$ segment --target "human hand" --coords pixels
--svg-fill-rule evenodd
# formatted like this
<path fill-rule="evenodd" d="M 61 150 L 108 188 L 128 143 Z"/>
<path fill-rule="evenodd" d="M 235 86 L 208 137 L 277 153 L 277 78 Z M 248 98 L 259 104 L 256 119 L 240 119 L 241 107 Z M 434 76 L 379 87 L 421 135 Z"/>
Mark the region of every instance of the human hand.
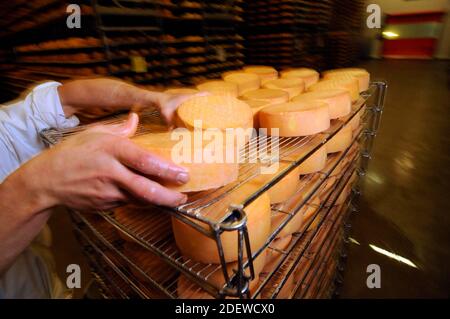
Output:
<path fill-rule="evenodd" d="M 139 147 L 127 138 L 135 133 L 138 121 L 137 115 L 132 113 L 125 123 L 114 125 L 102 125 L 94 127 L 72 137 L 32 159 L 18 170 L 28 189 L 41 193 L 40 200 L 45 202 L 46 209 L 60 204 L 81 211 L 110 209 L 127 202 L 136 201 L 167 206 L 178 206 L 186 201 L 186 195 L 166 188 L 151 179 L 152 176 L 167 181 L 181 184 L 187 182 L 189 178 L 186 170 Z"/>

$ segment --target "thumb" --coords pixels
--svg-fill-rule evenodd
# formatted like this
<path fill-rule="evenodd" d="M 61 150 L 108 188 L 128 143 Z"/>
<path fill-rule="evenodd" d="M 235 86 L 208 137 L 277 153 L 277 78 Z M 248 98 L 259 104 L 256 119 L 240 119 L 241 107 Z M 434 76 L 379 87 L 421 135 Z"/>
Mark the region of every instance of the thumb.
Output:
<path fill-rule="evenodd" d="M 136 113 L 132 112 L 128 116 L 127 120 L 122 123 L 118 124 L 105 125 L 97 126 L 90 131 L 100 132 L 105 133 L 111 134 L 123 137 L 129 137 L 134 135 L 137 129 L 139 118 Z"/>

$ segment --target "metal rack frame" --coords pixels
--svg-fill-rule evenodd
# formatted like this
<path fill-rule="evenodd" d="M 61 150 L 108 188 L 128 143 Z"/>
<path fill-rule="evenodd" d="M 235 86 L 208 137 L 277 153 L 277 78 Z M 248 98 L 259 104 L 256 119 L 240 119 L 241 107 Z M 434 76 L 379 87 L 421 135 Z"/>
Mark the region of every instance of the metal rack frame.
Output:
<path fill-rule="evenodd" d="M 320 147 L 328 141 L 364 107 L 369 97 L 376 91 L 374 104 L 367 106 L 367 110 L 370 114 L 366 129 L 360 133 L 367 141 L 362 152 L 364 161 L 363 166 L 367 166 L 368 155 L 379 125 L 387 86 L 385 82 L 380 81 L 372 83 L 370 92 L 362 94 L 362 98 L 352 114 L 336 128 L 327 134 L 310 152 L 294 161 L 267 184 L 248 196 L 239 206 L 232 202 L 226 213 L 217 221 L 201 215 L 203 206 L 195 206 L 192 201 L 175 209 L 158 209 L 163 214 L 167 212 L 216 241 L 222 269 L 225 280 L 224 288 L 218 289 L 207 282 L 207 276 L 202 275 L 198 263 L 183 261 L 175 248 L 168 253 L 161 248 L 150 242 L 140 235 L 136 231 L 118 223 L 109 212 L 101 212 L 102 216 L 121 231 L 126 233 L 142 246 L 162 258 L 173 267 L 187 276 L 211 294 L 217 297 L 231 296 L 238 297 L 245 297 L 247 293 L 249 280 L 254 278 L 253 261 L 271 242 L 276 235 L 276 230 L 262 248 L 256 252 L 251 251 L 246 225 L 245 208 L 261 194 L 273 186 L 295 168 L 303 162 Z M 238 238 L 238 272 L 231 276 L 226 270 L 226 265 L 220 235 L 224 231 L 236 231 Z M 215 202 L 228 196 L 232 192 L 249 179 L 255 177 L 257 173 L 252 175 L 246 180 L 238 182 L 238 185 L 232 185 L 207 194 L 219 192 L 216 196 L 211 197 L 204 203 L 208 208 Z M 60 131 L 50 130 L 41 133 L 44 140 L 50 145 L 54 144 L 74 133 L 73 129 Z M 304 206 L 309 197 L 300 203 L 293 214 L 288 214 L 284 223 L 279 227 L 278 231 Z M 337 166 L 337 162 L 333 168 L 324 175 L 319 185 L 311 192 L 310 197 L 317 191 L 330 173 Z M 305 142 L 305 138 L 293 138 L 297 145 L 305 145 L 298 142 Z M 206 230 L 199 226 L 199 222 L 210 227 Z M 251 276 L 246 276 L 245 271 L 248 267 Z M 156 114 L 151 112 L 149 118 L 154 118 Z M 217 264 L 214 268 L 210 265 L 210 270 L 217 270 Z M 203 265 L 201 270 L 205 270 L 209 265 Z M 109 121 L 121 121 L 120 117 Z M 86 128 L 76 128 L 76 132 Z M 244 261 L 244 253 L 246 253 L 247 261 Z M 143 128 L 140 132 L 146 132 Z"/>

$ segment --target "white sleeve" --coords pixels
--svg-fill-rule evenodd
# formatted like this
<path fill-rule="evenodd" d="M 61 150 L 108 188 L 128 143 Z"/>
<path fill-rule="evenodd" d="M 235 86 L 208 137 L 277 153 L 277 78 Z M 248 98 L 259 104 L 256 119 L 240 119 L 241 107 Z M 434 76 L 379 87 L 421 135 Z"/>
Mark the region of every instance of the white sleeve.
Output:
<path fill-rule="evenodd" d="M 37 86 L 22 100 L 8 105 L 0 107 L 0 182 L 2 181 L 22 164 L 43 150 L 45 147 L 39 136 L 39 132 L 44 129 L 53 128 L 59 129 L 73 127 L 79 124 L 79 119 L 75 116 L 68 118 L 65 117 L 58 94 L 57 87 L 62 84 L 56 82 L 47 82 Z"/>

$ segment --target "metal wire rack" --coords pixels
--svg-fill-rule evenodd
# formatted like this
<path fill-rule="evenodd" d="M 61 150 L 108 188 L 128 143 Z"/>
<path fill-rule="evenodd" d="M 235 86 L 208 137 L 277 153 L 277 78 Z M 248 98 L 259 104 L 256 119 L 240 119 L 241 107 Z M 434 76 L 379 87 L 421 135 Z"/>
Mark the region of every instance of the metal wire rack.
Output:
<path fill-rule="evenodd" d="M 259 174 L 259 168 L 267 163 L 267 159 L 252 163 L 245 162 L 241 165 L 238 181 L 214 191 L 202 192 L 190 198 L 187 203 L 174 209 L 151 208 L 156 213 L 131 217 L 132 224 L 122 224 L 109 212 L 99 212 L 107 221 L 141 245 L 162 259 L 215 297 L 233 296 L 241 297 L 247 294 L 249 280 L 254 277 L 253 261 L 264 249 L 268 247 L 277 234 L 306 203 L 311 196 L 322 187 L 326 179 L 337 166 L 346 153 L 339 159 L 337 155 L 334 162 L 325 171 L 304 178 L 304 185 L 309 185 L 310 196 L 305 196 L 305 189 L 300 190 L 297 194 L 302 193 L 304 200 L 299 203 L 298 199 L 291 211 L 286 213 L 286 218 L 273 233 L 262 248 L 255 252 L 251 252 L 246 226 L 245 209 L 251 202 L 278 182 L 334 136 L 361 110 L 366 106 L 365 128 L 354 141 L 364 137 L 363 159 L 369 159 L 368 151 L 371 147 L 371 139 L 375 136 L 383 106 L 386 87 L 386 82 L 373 82 L 369 91 L 363 94 L 360 99 L 353 107 L 352 113 L 343 121 L 335 121 L 330 129 L 319 136 L 302 138 L 280 138 L 279 160 L 289 163 L 286 168 L 276 174 L 270 181 L 255 192 L 238 196 L 240 201 L 230 201 L 230 194 L 240 191 L 240 187 Z M 204 265 L 182 257 L 175 246 L 171 232 L 170 218 L 167 212 L 217 241 L 217 245 L 221 263 L 217 264 Z M 235 274 L 227 273 L 220 236 L 223 231 L 236 231 L 239 239 L 238 256 L 239 268 Z M 85 126 L 70 130 L 49 130 L 41 133 L 43 140 L 51 145 L 91 127 Z M 138 134 L 157 131 L 163 127 L 155 110 L 142 114 Z M 226 283 L 220 288 L 214 287 L 208 282 L 208 278 L 213 272 L 222 270 Z M 242 157 L 249 159 L 252 155 L 250 145 L 259 145 L 261 137 L 256 137 L 250 141 L 246 148 L 241 151 Z M 124 120 L 124 115 L 119 115 L 105 120 L 101 124 L 117 123 Z M 308 145 L 307 151 L 293 160 L 288 156 Z M 174 297 L 173 293 L 168 292 L 166 287 L 153 283 L 169 297 Z M 374 95 L 376 102 L 372 105 L 366 105 L 368 98 Z M 275 206 L 272 210 L 284 212 L 283 207 Z M 244 275 L 247 267 L 250 271 L 250 277 Z M 205 230 L 202 223 L 210 228 Z M 247 258 L 244 262 L 244 251 Z"/>

